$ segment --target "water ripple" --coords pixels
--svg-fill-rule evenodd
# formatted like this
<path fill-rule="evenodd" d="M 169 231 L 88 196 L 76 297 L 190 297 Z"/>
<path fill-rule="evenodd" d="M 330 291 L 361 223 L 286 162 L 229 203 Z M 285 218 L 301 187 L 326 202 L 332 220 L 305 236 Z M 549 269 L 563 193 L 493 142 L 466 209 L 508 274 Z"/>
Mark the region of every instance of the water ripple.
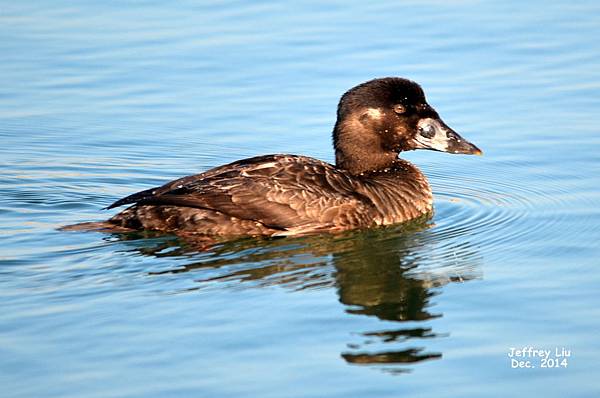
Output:
<path fill-rule="evenodd" d="M 431 231 L 430 239 L 443 245 L 450 244 L 457 238 L 479 235 L 485 237 L 485 252 L 498 254 L 508 243 L 513 248 L 532 243 L 525 238 L 537 230 L 550 228 L 560 222 L 567 214 L 558 210 L 567 208 L 567 190 L 550 178 L 545 184 L 525 184 L 526 179 L 510 178 L 498 178 L 499 172 L 509 176 L 517 170 L 516 162 L 497 162 L 493 167 L 477 169 L 477 175 L 473 175 L 467 171 L 463 174 L 454 173 L 449 180 L 448 171 L 439 166 L 428 169 L 427 173 L 433 186 L 436 205 L 435 227 Z M 554 217 L 535 217 L 551 211 Z M 532 218 L 536 218 L 536 224 L 532 225 Z"/>

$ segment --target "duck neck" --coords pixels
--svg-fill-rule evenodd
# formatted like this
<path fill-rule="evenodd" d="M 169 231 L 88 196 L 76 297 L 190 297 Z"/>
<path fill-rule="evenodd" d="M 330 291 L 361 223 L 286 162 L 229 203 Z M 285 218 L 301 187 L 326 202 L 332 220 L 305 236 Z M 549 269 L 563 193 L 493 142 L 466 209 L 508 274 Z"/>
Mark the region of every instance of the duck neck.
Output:
<path fill-rule="evenodd" d="M 368 172 L 381 170 L 392 167 L 398 156 L 398 152 L 383 148 L 381 140 L 378 134 L 365 128 L 359 120 L 349 120 L 347 121 L 337 122 L 334 128 L 333 136 L 336 158 L 336 166 L 349 171 L 352 175 L 357 175 Z"/>

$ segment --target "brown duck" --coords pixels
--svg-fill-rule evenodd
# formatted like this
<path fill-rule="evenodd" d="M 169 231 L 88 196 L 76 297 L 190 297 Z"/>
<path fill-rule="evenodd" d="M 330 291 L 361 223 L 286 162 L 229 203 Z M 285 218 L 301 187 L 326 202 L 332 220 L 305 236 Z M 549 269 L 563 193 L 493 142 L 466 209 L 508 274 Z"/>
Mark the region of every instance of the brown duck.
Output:
<path fill-rule="evenodd" d="M 425 176 L 409 162 L 398 158 L 399 152 L 417 149 L 428 149 L 452 153 L 481 154 L 480 150 L 448 127 L 426 100 L 422 89 L 418 84 L 407 79 L 390 77 L 372 80 L 354 87 L 344 94 L 339 102 L 333 136 L 336 158 L 335 166 L 310 157 L 281 154 L 261 156 L 241 160 L 134 194 L 119 200 L 107 207 L 109 209 L 129 204 L 134 204 L 105 222 L 79 224 L 67 229 L 98 229 L 107 231 L 158 230 L 185 236 L 194 235 L 224 236 L 255 235 L 280 236 L 339 231 L 400 223 L 432 213 L 432 192 Z"/>

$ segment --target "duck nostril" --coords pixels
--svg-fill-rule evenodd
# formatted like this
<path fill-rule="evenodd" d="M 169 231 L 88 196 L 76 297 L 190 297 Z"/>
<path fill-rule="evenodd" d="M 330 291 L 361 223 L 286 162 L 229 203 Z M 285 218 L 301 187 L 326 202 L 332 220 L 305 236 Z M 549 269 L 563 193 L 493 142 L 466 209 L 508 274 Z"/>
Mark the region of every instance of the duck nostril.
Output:
<path fill-rule="evenodd" d="M 419 127 L 419 129 L 418 130 L 420 135 L 426 138 L 433 138 L 433 137 L 435 134 L 435 129 L 434 127 L 430 125 L 426 125 L 426 126 Z"/>

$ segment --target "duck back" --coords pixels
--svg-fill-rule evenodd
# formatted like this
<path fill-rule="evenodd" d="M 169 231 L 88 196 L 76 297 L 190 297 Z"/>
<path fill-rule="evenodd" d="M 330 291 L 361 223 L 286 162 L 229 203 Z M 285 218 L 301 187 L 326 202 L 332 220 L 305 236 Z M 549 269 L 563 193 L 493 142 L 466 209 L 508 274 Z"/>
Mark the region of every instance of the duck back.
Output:
<path fill-rule="evenodd" d="M 294 235 L 324 231 L 336 231 L 402 222 L 431 212 L 431 192 L 423 175 L 408 162 L 400 161 L 389 169 L 355 176 L 344 170 L 310 157 L 287 155 L 268 155 L 242 160 L 212 169 L 204 173 L 176 180 L 162 186 L 133 194 L 114 203 L 110 208 L 133 203 L 135 204 L 107 221 L 118 228 L 158 230 L 183 234 L 229 235 Z"/>

